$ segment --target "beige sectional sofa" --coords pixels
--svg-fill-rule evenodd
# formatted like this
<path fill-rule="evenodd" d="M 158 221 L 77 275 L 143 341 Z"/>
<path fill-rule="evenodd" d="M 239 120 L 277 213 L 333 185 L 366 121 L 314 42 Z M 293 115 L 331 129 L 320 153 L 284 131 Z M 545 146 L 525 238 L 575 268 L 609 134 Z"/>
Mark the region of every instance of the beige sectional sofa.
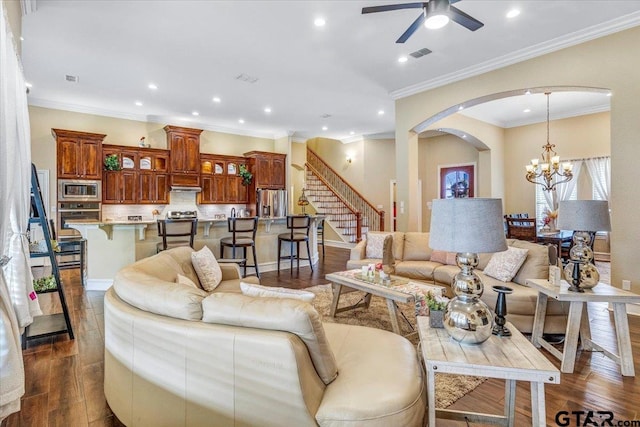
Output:
<path fill-rule="evenodd" d="M 371 328 L 322 322 L 310 303 L 288 298 L 251 297 L 240 293 L 240 274 L 236 265 L 223 265 L 223 283 L 211 293 L 192 286 L 175 283 L 178 274 L 187 276 L 197 284 L 198 279 L 191 264 L 191 249 L 187 247 L 168 250 L 121 269 L 105 296 L 105 394 L 111 410 L 126 426 L 365 426 L 422 426 L 425 407 L 425 391 L 422 373 L 415 349 L 406 339 L 390 332 Z"/>
<path fill-rule="evenodd" d="M 507 285 L 515 291 L 507 296 L 507 320 L 514 324 L 521 332 L 528 333 L 532 331 L 537 296 L 537 292 L 526 285 L 526 279 L 547 279 L 549 260 L 547 247 L 533 243 L 507 238 L 507 245 L 528 250 L 524 263 L 510 282 L 503 282 L 486 275 L 482 272 L 491 259 L 492 254 L 479 254 L 479 264 L 476 270 L 486 287 L 481 298 L 493 310 L 498 294 L 490 288 L 495 285 Z M 458 266 L 431 261 L 432 250 L 429 246 L 429 233 L 413 232 L 370 232 L 370 234 L 393 234 L 392 250 L 395 261 L 395 275 L 430 282 L 448 287 L 448 295 L 452 296 L 450 285 L 455 274 L 461 270 Z M 555 300 L 549 300 L 544 333 L 563 334 L 566 328 L 566 323 L 569 305 Z M 347 269 L 356 269 L 366 264 L 381 262 L 378 258 L 367 258 L 365 239 L 351 249 L 350 259 L 347 263 Z"/>

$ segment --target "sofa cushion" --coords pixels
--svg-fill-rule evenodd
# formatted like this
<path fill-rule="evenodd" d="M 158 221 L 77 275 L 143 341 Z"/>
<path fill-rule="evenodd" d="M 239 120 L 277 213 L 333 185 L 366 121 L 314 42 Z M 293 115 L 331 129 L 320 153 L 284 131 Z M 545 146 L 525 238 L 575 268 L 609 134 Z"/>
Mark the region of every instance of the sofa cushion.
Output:
<path fill-rule="evenodd" d="M 525 241 L 518 240 L 514 240 L 513 243 L 508 245 L 518 248 L 527 249 L 528 251 L 526 260 L 512 280 L 512 281 L 521 285 L 526 286 L 526 279 L 548 279 L 549 255 L 547 246 Z"/>
<path fill-rule="evenodd" d="M 176 283 L 183 285 L 185 285 L 198 289 L 200 289 L 198 285 L 196 283 L 186 276 L 181 274 L 177 274 Z"/>
<path fill-rule="evenodd" d="M 395 270 L 395 274 L 406 278 L 430 281 L 434 280 L 434 270 L 442 265 L 440 263 L 429 261 L 403 261 L 396 263 Z"/>
<path fill-rule="evenodd" d="M 390 234 L 386 233 L 368 233 L 366 239 L 366 246 L 365 253 L 367 258 L 383 259 L 384 244 L 385 238 Z"/>
<path fill-rule="evenodd" d="M 414 261 L 426 261 L 430 259 L 432 251 L 429 245 L 429 233 L 415 232 L 406 232 L 404 236 L 404 249 L 403 260 Z"/>
<path fill-rule="evenodd" d="M 205 245 L 200 251 L 192 252 L 191 255 L 192 263 L 201 284 L 204 290 L 211 292 L 219 285 L 222 280 L 222 272 L 218 263 L 210 249 Z"/>
<path fill-rule="evenodd" d="M 241 281 L 240 286 L 242 293 L 249 296 L 258 297 L 285 298 L 290 298 L 310 302 L 315 298 L 315 293 L 297 289 L 286 288 L 280 287 L 264 286 L 257 284 Z"/>
<path fill-rule="evenodd" d="M 508 282 L 515 276 L 527 257 L 528 249 L 517 248 L 513 247 L 508 247 L 506 251 L 494 253 L 488 264 L 484 270 L 485 274 L 504 282 Z"/>
<path fill-rule="evenodd" d="M 311 305 L 303 301 L 287 298 L 257 298 L 235 293 L 221 293 L 215 292 L 202 301 L 203 313 L 203 321 L 206 322 L 261 329 L 286 331 L 297 335 L 306 345 L 317 373 L 325 384 L 331 383 L 338 374 L 335 358 L 326 338 L 324 330 L 319 315 Z"/>
<path fill-rule="evenodd" d="M 434 279 L 436 283 L 441 283 L 451 285 L 453 279 L 457 273 L 462 270 L 457 266 L 451 265 L 441 265 L 435 269 L 434 274 Z"/>

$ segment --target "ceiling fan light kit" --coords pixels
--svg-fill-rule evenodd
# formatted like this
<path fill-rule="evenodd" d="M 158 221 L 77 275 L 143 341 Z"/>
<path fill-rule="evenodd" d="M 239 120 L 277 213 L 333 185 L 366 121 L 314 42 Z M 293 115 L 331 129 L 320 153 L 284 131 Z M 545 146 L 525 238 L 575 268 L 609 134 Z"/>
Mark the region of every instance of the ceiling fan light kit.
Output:
<path fill-rule="evenodd" d="M 449 15 L 450 4 L 448 0 L 432 0 L 427 3 L 427 7 L 422 9 L 425 16 L 424 26 L 429 29 L 440 29 L 449 23 Z"/>

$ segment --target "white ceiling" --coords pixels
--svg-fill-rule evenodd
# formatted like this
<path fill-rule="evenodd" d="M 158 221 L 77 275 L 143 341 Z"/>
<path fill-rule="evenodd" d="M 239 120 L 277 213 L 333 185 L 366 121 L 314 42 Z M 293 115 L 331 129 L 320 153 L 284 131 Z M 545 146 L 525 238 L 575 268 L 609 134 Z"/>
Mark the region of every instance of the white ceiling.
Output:
<path fill-rule="evenodd" d="M 393 1 L 169 1 L 72 1 L 38 0 L 36 10 L 23 18 L 23 62 L 27 80 L 33 85 L 29 95 L 29 104 L 125 118 L 267 137 L 291 135 L 302 138 L 322 136 L 344 140 L 358 136 L 394 132 L 394 99 L 640 24 L 640 1 L 555 1 L 463 0 L 455 6 L 486 24 L 474 33 L 452 22 L 441 30 L 420 29 L 403 45 L 394 42 L 419 15 L 418 9 L 361 15 L 361 7 L 397 3 Z M 547 117 L 545 95 L 530 95 L 473 107 L 463 113 L 506 127 L 543 120 Z M 559 92 L 551 97 L 551 114 L 567 115 L 608 109 L 608 98 L 601 94 L 583 94 L 578 98 Z M 400 64 L 396 59 L 426 46 L 434 53 Z M 259 78 L 254 84 L 235 79 L 240 73 Z M 504 15 L 514 6 L 522 10 L 519 16 L 509 20 Z M 327 25 L 319 29 L 312 24 L 317 17 L 324 17 Z M 79 76 L 79 83 L 66 82 L 65 75 Z M 151 81 L 159 87 L 156 91 L 146 88 Z M 533 111 L 522 117 L 526 105 Z M 263 111 L 268 105 L 273 110 L 269 115 Z M 220 104 L 212 101 L 214 95 L 221 98 Z"/>

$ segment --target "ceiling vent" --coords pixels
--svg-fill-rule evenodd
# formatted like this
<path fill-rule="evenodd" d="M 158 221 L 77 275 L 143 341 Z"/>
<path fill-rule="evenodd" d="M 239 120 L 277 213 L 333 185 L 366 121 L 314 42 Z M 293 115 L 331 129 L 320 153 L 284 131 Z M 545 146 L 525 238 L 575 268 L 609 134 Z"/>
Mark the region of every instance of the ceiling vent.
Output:
<path fill-rule="evenodd" d="M 325 113 L 326 114 L 322 114 L 320 117 L 324 119 L 330 118 L 331 116 L 331 114 Z"/>
<path fill-rule="evenodd" d="M 409 54 L 416 59 L 422 57 L 431 53 L 432 53 L 432 51 L 426 48 L 423 48 Z"/>
<path fill-rule="evenodd" d="M 70 75 L 66 75 L 65 78 L 66 81 L 71 82 L 77 83 L 79 81 L 79 77 L 77 76 Z"/>
<path fill-rule="evenodd" d="M 249 76 L 249 75 L 242 73 L 237 76 L 236 75 L 236 80 L 238 80 L 250 83 L 255 83 L 258 81 L 258 77 Z"/>

